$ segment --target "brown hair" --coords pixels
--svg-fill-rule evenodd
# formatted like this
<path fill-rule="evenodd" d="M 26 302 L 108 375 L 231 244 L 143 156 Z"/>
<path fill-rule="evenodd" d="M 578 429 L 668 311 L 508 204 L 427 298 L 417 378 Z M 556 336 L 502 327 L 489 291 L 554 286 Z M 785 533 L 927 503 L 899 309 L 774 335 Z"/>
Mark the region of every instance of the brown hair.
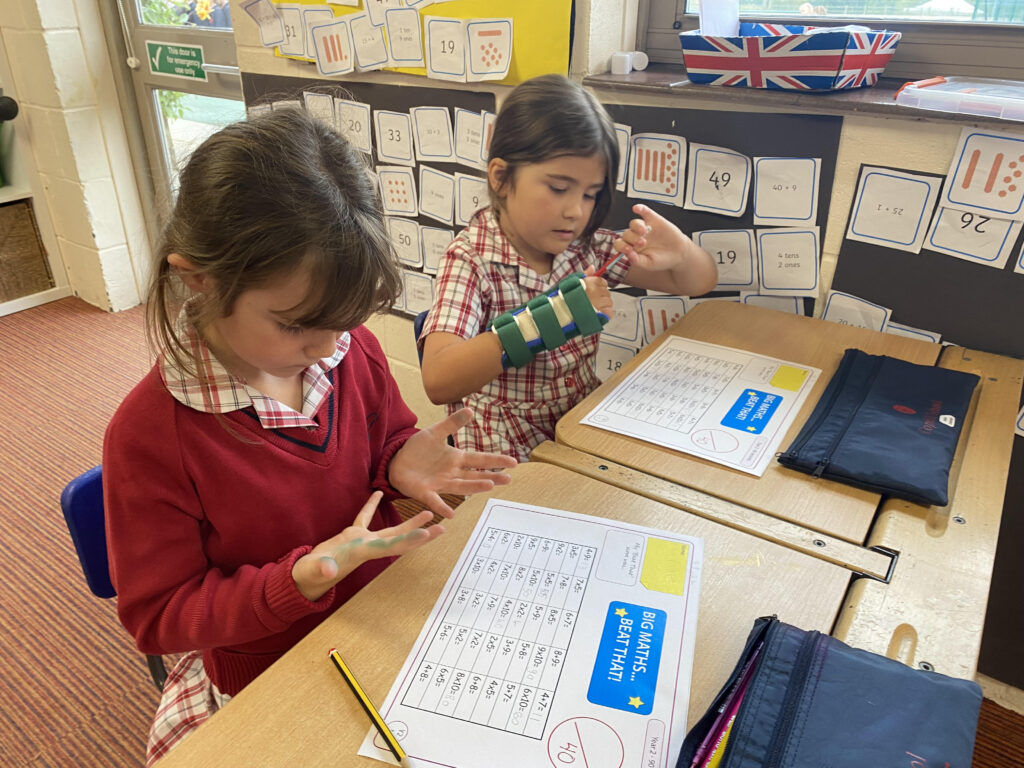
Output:
<path fill-rule="evenodd" d="M 300 109 L 283 109 L 227 126 L 203 142 L 193 153 L 180 174 L 177 200 L 157 249 L 147 305 L 147 330 L 156 352 L 167 354 L 182 368 L 202 377 L 201 369 L 174 328 L 182 305 L 193 296 L 166 260 L 172 252 L 185 257 L 200 273 L 211 278 L 213 289 L 190 304 L 191 320 L 201 329 L 215 319 L 230 315 L 238 295 L 301 269 L 309 269 L 312 294 L 288 312 L 288 322 L 311 328 L 350 329 L 391 305 L 401 290 L 400 272 L 385 226 L 378 190 L 362 154 L 337 133 Z"/>
<path fill-rule="evenodd" d="M 514 184 L 516 168 L 522 165 L 544 162 L 562 156 L 602 156 L 605 162 L 605 177 L 589 221 L 580 238 L 587 244 L 610 210 L 619 160 L 619 151 L 613 121 L 595 97 L 578 84 L 561 75 L 544 75 L 526 81 L 517 86 L 504 102 L 496 117 L 489 152 L 489 159 L 499 158 L 507 163 L 506 182 Z M 501 211 L 501 200 L 492 188 L 490 194 L 492 206 Z"/>

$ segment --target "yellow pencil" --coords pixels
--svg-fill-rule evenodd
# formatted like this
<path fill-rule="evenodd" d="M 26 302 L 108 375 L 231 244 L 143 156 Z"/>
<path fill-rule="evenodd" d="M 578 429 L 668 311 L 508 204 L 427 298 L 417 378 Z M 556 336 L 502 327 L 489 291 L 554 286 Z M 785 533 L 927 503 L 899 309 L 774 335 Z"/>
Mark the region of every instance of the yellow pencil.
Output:
<path fill-rule="evenodd" d="M 382 738 L 400 765 L 404 766 L 408 765 L 405 752 L 398 741 L 385 722 L 379 712 L 364 691 L 342 658 L 337 649 L 330 649 L 329 656 L 357 698 L 362 707 L 373 723 Z"/>

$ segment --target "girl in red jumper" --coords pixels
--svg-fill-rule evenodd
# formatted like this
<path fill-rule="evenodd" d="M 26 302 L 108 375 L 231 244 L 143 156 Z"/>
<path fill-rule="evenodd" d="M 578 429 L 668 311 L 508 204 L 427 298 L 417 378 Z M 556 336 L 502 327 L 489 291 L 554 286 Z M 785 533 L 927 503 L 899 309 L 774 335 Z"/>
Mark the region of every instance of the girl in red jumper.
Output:
<path fill-rule="evenodd" d="M 226 127 L 199 146 L 181 174 L 177 202 L 160 246 L 147 306 L 147 327 L 158 354 L 156 365 L 118 409 L 105 435 L 103 471 L 109 557 L 120 619 L 145 654 L 186 653 L 171 672 L 150 736 L 148 763 L 154 762 L 395 559 L 441 535 L 442 526 L 425 527 L 434 514 L 453 516 L 441 493 L 470 494 L 508 483 L 512 459 L 450 448 L 446 438 L 472 420 L 466 409 L 425 430 L 416 430 L 416 417 L 402 401 L 378 342 L 362 324 L 373 312 L 389 308 L 400 289 L 400 274 L 389 243 L 375 186 L 357 149 L 301 111 L 288 109 Z M 403 523 L 390 502 L 399 496 L 417 499 L 428 508 Z"/>

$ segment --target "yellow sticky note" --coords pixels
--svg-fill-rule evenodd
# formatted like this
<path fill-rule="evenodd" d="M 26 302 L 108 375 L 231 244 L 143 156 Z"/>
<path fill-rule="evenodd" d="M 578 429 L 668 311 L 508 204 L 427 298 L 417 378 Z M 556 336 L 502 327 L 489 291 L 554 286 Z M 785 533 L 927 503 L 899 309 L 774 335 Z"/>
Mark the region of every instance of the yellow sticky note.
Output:
<path fill-rule="evenodd" d="M 680 595 L 684 594 L 690 545 L 685 543 L 649 538 L 647 544 L 640 581 L 648 589 L 669 594 Z"/>
<path fill-rule="evenodd" d="M 799 391 L 808 375 L 809 370 L 787 365 L 780 365 L 772 377 L 770 384 L 780 389 L 791 391 Z"/>

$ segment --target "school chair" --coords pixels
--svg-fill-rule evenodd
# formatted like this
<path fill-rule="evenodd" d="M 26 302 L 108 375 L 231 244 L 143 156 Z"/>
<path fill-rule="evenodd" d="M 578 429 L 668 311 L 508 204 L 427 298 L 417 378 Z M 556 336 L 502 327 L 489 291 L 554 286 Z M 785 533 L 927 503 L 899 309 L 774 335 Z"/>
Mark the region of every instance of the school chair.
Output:
<path fill-rule="evenodd" d="M 97 466 L 71 480 L 61 493 L 60 504 L 87 584 L 94 595 L 101 598 L 112 598 L 117 594 L 110 579 L 105 531 L 101 471 L 101 467 Z M 146 654 L 146 661 L 154 684 L 162 693 L 168 675 L 161 656 Z"/>

